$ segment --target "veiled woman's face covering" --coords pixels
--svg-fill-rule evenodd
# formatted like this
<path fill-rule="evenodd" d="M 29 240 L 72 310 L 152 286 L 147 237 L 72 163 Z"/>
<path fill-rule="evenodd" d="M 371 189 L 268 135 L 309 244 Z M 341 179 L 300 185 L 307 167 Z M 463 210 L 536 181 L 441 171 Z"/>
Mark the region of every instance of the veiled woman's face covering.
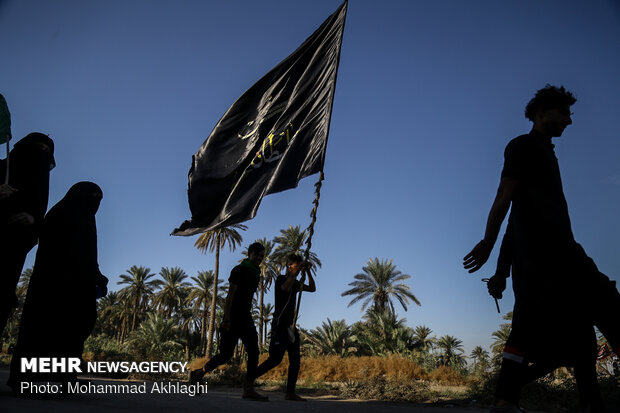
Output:
<path fill-rule="evenodd" d="M 34 166 L 40 165 L 47 167 L 48 164 L 51 171 L 56 166 L 54 156 L 54 144 L 52 139 L 42 133 L 34 132 L 36 133 L 31 133 L 17 142 L 14 146 L 12 153 L 13 156 L 28 158 L 28 163 Z"/>
<path fill-rule="evenodd" d="M 95 192 L 91 192 L 91 198 L 89 202 L 89 206 L 95 215 L 100 205 L 100 203 L 103 197 L 103 195 L 101 191 L 93 191 Z"/>
<path fill-rule="evenodd" d="M 103 194 L 101 188 L 97 185 L 91 182 L 80 182 L 73 185 L 69 190 L 63 199 L 64 202 L 67 207 L 73 209 L 77 213 L 83 213 L 93 215 L 97 213 Z"/>

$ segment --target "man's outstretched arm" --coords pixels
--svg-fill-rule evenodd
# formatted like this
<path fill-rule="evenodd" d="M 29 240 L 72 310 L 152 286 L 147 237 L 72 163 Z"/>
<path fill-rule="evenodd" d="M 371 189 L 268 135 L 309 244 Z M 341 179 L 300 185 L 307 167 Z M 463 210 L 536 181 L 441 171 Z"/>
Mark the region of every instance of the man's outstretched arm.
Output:
<path fill-rule="evenodd" d="M 506 279 L 510 276 L 513 254 L 514 243 L 512 226 L 509 220 L 507 228 L 501 244 L 497 265 L 495 273 L 488 281 L 487 287 L 490 295 L 497 299 L 501 299 L 506 286 Z"/>
<path fill-rule="evenodd" d="M 463 264 L 465 269 L 469 270 L 469 273 L 473 273 L 482 267 L 487 260 L 493 248 L 503 221 L 510 207 L 517 185 L 517 180 L 506 176 L 501 179 L 499 187 L 488 217 L 484 238 L 463 258 Z"/>

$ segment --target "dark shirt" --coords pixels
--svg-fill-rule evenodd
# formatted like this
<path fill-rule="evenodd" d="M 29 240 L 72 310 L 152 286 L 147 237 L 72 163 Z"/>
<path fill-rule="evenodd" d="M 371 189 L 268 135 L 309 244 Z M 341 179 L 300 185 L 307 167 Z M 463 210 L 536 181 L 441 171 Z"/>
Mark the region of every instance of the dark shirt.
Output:
<path fill-rule="evenodd" d="M 497 264 L 496 270 L 496 274 L 499 274 L 505 277 L 509 277 L 513 258 L 514 240 L 512 232 L 512 224 L 510 216 L 508 222 L 506 229 L 500 248 Z"/>
<path fill-rule="evenodd" d="M 260 279 L 260 269 L 255 266 L 249 259 L 245 259 L 242 263 L 234 267 L 229 278 L 229 282 L 238 286 L 231 304 L 231 321 L 238 321 L 247 319 L 251 319 L 251 315 L 252 301 L 253 297 L 256 292 Z"/>
<path fill-rule="evenodd" d="M 505 162 L 501 177 L 509 177 L 519 181 L 513 198 L 509 223 L 512 234 L 514 251 L 513 260 L 526 268 L 530 266 L 554 265 L 572 249 L 575 243 L 571 227 L 567 204 L 564 196 L 558 162 L 550 138 L 546 138 L 534 130 L 530 134 L 517 137 L 508 144 L 505 151 Z"/>
<path fill-rule="evenodd" d="M 588 353 L 595 342 L 592 324 L 584 295 L 584 264 L 585 252 L 575 241 L 572 233 L 567 204 L 563 192 L 558 162 L 550 138 L 545 138 L 534 130 L 530 134 L 517 137 L 508 144 L 505 151 L 505 161 L 502 177 L 514 178 L 517 182 L 507 229 L 500 250 L 498 261 L 498 272 L 506 274 L 511 265 L 515 300 L 512 328 L 507 344 L 524 352 L 531 361 L 542 361 L 549 365 L 574 365 L 576 358 Z"/>
<path fill-rule="evenodd" d="M 275 307 L 273 321 L 274 327 L 279 329 L 288 327 L 293 323 L 296 301 L 296 297 L 300 287 L 300 283 L 297 279 L 293 283 L 290 291 L 283 290 L 282 286 L 286 280 L 286 275 L 279 275 L 276 280 L 275 285 Z"/>

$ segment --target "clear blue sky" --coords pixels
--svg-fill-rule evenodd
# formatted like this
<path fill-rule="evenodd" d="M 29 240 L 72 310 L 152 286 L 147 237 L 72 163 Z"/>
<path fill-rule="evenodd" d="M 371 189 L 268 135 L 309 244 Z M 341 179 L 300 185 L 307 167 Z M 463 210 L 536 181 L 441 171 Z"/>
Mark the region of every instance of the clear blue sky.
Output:
<path fill-rule="evenodd" d="M 438 335 L 451 334 L 463 340 L 467 353 L 476 345 L 488 346 L 501 319 L 480 278 L 492 275 L 497 251 L 482 270 L 471 277 L 461 267 L 462 258 L 482 236 L 487 215 L 498 184 L 506 142 L 531 128 L 522 111 L 534 92 L 548 83 L 565 85 L 578 97 L 572 124 L 555 143 L 576 238 L 606 274 L 620 281 L 620 145 L 617 121 L 620 117 L 620 2 L 611 0 L 577 1 L 392 1 L 350 0 L 325 167 L 325 177 L 313 248 L 324 264 L 317 281 L 318 293 L 304 295 L 300 325 L 312 329 L 328 318 L 356 322 L 362 315 L 359 306 L 347 308 L 349 299 L 339 296 L 370 257 L 391 258 L 401 271 L 412 276 L 408 283 L 423 305 L 397 311 L 412 326 L 426 324 Z M 51 175 L 50 208 L 78 180 L 93 180 L 103 188 L 104 196 L 98 216 L 99 264 L 114 290 L 119 277 L 132 265 L 143 265 L 158 273 L 162 266 L 180 266 L 191 276 L 214 267 L 214 256 L 203 255 L 192 246 L 196 238 L 169 237 L 169 233 L 189 216 L 186 193 L 191 157 L 232 102 L 272 67 L 289 54 L 339 6 L 340 0 L 290 1 L 279 0 L 183 1 L 62 1 L 0 0 L 0 91 L 8 100 L 16 140 L 32 131 L 48 133 L 55 141 L 57 166 Z M 297 189 L 266 197 L 244 236 L 244 247 L 259 237 L 272 238 L 289 225 L 307 227 L 316 176 L 303 180 Z M 242 252 L 223 252 L 221 267 L 225 277 Z M 512 308 L 512 298 L 500 301 L 504 313 Z M 34 262 L 34 252 L 29 255 L 27 266 Z"/>

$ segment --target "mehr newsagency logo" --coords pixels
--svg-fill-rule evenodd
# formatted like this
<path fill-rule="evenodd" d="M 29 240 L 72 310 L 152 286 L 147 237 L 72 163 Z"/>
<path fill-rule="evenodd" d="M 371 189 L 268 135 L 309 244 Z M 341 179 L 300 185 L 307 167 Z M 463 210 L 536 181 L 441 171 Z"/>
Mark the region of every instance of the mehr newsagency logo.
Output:
<path fill-rule="evenodd" d="M 45 357 L 41 358 L 21 358 L 21 373 L 64 373 L 87 374 L 112 374 L 116 373 L 139 374 L 184 374 L 187 370 L 188 362 L 174 362 L 152 361 L 135 362 L 123 361 L 91 361 L 83 363 L 80 358 L 66 358 Z M 22 381 L 20 387 L 20 393 L 39 394 L 116 394 L 120 393 L 133 394 L 169 394 L 173 393 L 191 396 L 207 392 L 207 383 L 202 383 L 189 384 L 176 381 L 146 382 L 129 382 L 97 384 L 87 381 L 71 381 L 63 383 L 32 381 Z"/>

